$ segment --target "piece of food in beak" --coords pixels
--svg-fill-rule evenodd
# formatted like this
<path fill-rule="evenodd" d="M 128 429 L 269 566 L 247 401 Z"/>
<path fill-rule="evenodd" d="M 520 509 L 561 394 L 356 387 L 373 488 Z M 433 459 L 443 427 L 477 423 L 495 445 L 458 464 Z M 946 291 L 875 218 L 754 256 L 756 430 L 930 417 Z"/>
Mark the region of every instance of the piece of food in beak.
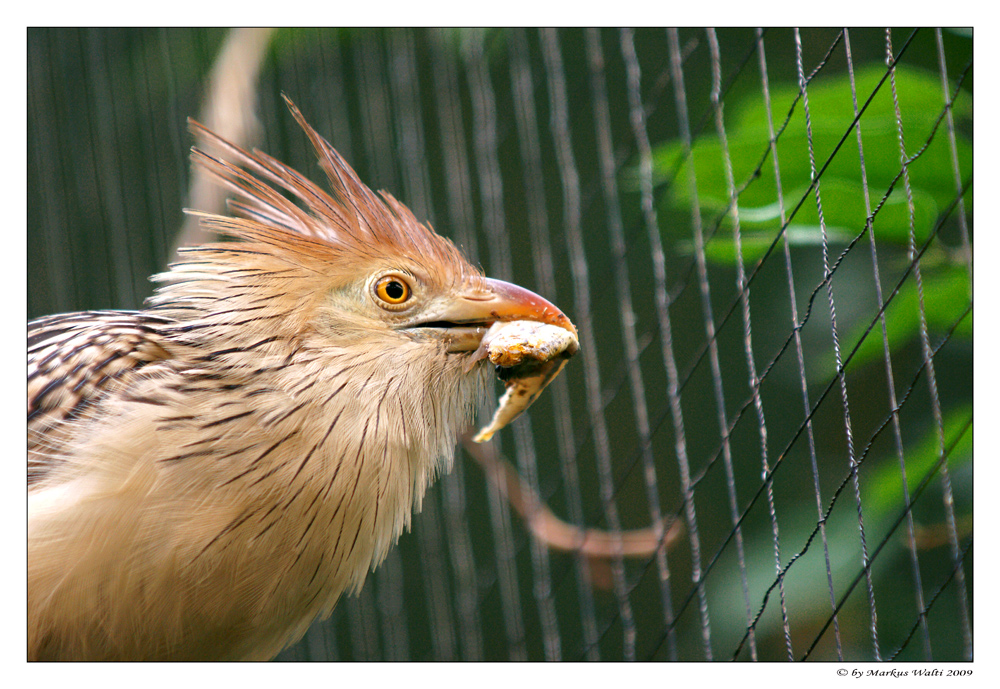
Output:
<path fill-rule="evenodd" d="M 531 405 L 543 390 L 560 372 L 568 359 L 575 354 L 579 346 L 575 331 L 547 323 L 520 320 L 507 322 L 497 322 L 487 331 L 473 360 L 485 357 L 499 367 L 498 373 L 505 382 L 506 390 L 490 423 L 472 439 L 480 443 L 490 440 L 495 433 L 509 424 Z"/>

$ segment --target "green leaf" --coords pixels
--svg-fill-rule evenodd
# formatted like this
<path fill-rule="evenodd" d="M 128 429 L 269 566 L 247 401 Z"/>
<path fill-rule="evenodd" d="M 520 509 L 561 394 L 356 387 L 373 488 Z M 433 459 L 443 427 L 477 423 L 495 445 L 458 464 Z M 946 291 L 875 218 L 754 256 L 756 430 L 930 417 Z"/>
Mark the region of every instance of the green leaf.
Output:
<path fill-rule="evenodd" d="M 971 299 L 968 274 L 964 267 L 949 267 L 948 269 L 927 271 L 923 277 L 924 310 L 929 329 L 933 332 L 947 332 L 958 322 L 953 337 L 972 340 L 972 314 L 961 317 Z M 891 352 L 897 351 L 919 336 L 920 308 L 915 278 L 912 273 L 886 309 L 886 334 Z M 847 364 L 847 370 L 855 371 L 885 358 L 881 323 L 876 323 Z M 843 342 L 846 356 L 863 336 L 870 322 L 867 315 L 864 321 L 853 324 Z M 836 372 L 832 361 L 824 360 L 822 367 L 815 371 L 814 380 L 825 380 Z"/>
<path fill-rule="evenodd" d="M 831 236 L 858 235 L 866 224 L 865 179 L 872 211 L 888 195 L 873 221 L 877 239 L 906 246 L 910 239 L 911 215 L 904 188 L 899 137 L 890 80 L 879 83 L 886 70 L 879 64 L 856 72 L 856 89 L 859 109 L 875 93 L 860 119 L 866 173 L 863 177 L 856 132 L 850 129 L 856 115 L 849 76 L 818 77 L 808 85 L 809 124 L 816 170 L 821 170 L 830 158 L 818 185 L 825 223 Z M 957 191 L 945 122 L 941 122 L 925 147 L 946 103 L 938 76 L 911 68 L 897 68 L 895 79 L 907 156 L 921 153 L 909 163 L 908 172 L 913 203 L 912 226 L 918 245 L 927 239 L 939 214 L 953 199 Z M 726 132 L 730 159 L 739 194 L 738 210 L 745 247 L 768 246 L 782 224 L 774 166 L 769 153 L 767 115 L 763 102 L 758 98 L 726 112 Z M 688 158 L 680 141 L 660 145 L 654 152 L 654 180 L 669 187 L 666 202 L 672 209 L 689 209 L 693 198 L 689 175 L 694 167 L 700 211 L 707 225 L 715 224 L 729 203 L 722 144 L 713 130 L 697 138 Z M 800 98 L 777 143 L 785 216 L 798 226 L 819 226 L 819 213 L 812 178 L 804 103 Z M 776 129 L 781 127 L 799 91 L 795 84 L 772 90 L 772 110 Z M 972 144 L 959 126 L 955 139 L 962 181 L 971 176 Z M 723 246 L 706 250 L 713 261 L 732 262 L 736 254 L 720 232 L 717 239 Z M 962 92 L 953 105 L 953 115 L 960 124 L 971 117 L 971 98 Z M 966 210 L 971 213 L 972 195 L 966 193 Z M 769 237 L 765 243 L 753 238 L 754 233 Z M 732 228 L 733 218 L 724 218 L 724 226 Z M 663 227 L 665 237 L 678 230 Z"/>
<path fill-rule="evenodd" d="M 891 457 L 885 457 L 871 463 L 875 469 L 863 479 L 863 495 L 867 516 L 871 515 L 876 523 L 883 521 L 899 511 L 900 506 L 904 504 L 899 461 Z M 939 442 L 936 428 L 931 427 L 918 443 L 905 449 L 907 488 L 911 497 L 918 486 L 932 472 L 936 471 L 935 466 L 940 458 Z M 972 464 L 972 433 L 970 427 L 959 439 L 958 434 L 972 414 L 972 408 L 966 405 L 951 411 L 944 417 L 943 426 L 946 446 L 958 439 L 947 458 L 948 468 L 952 472 Z"/>

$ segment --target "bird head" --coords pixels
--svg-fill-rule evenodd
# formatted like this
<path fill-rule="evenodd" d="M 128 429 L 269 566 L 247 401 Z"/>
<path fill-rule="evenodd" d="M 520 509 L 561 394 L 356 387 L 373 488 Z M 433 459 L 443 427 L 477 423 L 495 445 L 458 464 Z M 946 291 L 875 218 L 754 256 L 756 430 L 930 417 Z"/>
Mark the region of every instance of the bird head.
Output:
<path fill-rule="evenodd" d="M 389 350 L 403 346 L 411 355 L 415 346 L 430 352 L 442 357 L 461 361 L 447 370 L 470 372 L 482 357 L 475 354 L 489 328 L 497 322 L 528 320 L 558 326 L 576 334 L 576 328 L 559 309 L 539 295 L 511 283 L 485 277 L 449 240 L 439 235 L 388 192 L 373 193 L 334 148 L 308 124 L 296 106 L 285 97 L 289 109 L 310 140 L 331 188 L 332 195 L 289 167 L 259 150 L 245 151 L 192 120 L 188 123 L 198 142 L 191 152 L 195 163 L 236 195 L 229 201 L 230 217 L 191 211 L 202 218 L 202 225 L 234 240 L 182 250 L 185 260 L 155 279 L 168 284 L 149 300 L 153 308 L 184 323 L 188 337 L 235 338 L 244 344 L 269 339 L 262 349 L 279 340 L 308 339 L 315 347 Z"/>

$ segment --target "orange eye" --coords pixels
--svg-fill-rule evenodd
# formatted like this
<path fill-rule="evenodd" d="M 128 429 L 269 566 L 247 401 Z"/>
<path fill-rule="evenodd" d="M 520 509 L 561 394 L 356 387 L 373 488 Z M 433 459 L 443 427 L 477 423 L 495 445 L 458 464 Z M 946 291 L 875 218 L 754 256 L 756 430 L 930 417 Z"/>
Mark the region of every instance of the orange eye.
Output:
<path fill-rule="evenodd" d="M 375 286 L 375 292 L 378 297 L 387 304 L 395 306 L 400 305 L 407 301 L 412 295 L 411 289 L 407 283 L 397 276 L 386 276 L 379 279 Z"/>

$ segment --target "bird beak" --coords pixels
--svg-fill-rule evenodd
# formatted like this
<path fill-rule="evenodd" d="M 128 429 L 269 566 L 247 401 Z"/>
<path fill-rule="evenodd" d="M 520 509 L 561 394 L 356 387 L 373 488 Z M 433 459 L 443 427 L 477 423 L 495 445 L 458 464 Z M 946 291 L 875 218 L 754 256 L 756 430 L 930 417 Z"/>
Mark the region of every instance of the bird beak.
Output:
<path fill-rule="evenodd" d="M 496 321 L 505 322 L 520 320 L 534 321 L 559 326 L 577 335 L 577 330 L 570 320 L 555 306 L 540 296 L 519 286 L 499 280 L 486 278 L 485 282 L 488 290 L 486 294 L 462 295 L 461 300 L 469 309 L 481 313 L 488 312 L 489 316 L 486 320 L 491 323 Z"/>
<path fill-rule="evenodd" d="M 564 328 L 576 335 L 577 331 L 572 322 L 555 306 L 537 294 L 516 285 L 499 280 L 486 278 L 475 289 L 455 295 L 436 316 L 433 330 L 446 344 L 448 352 L 464 352 L 476 350 L 486 332 L 494 323 L 524 320 L 545 323 Z"/>

